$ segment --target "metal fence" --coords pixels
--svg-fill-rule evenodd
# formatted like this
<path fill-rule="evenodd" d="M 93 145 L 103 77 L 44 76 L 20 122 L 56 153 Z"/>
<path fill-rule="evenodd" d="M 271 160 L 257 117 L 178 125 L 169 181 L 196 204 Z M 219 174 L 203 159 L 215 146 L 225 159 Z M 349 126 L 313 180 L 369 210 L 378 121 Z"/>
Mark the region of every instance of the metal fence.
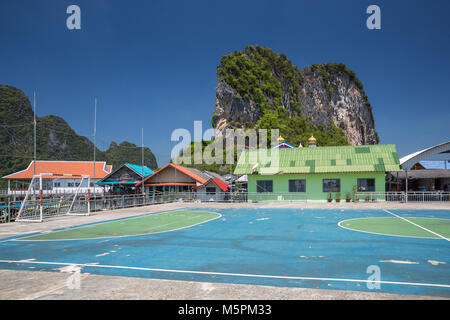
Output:
<path fill-rule="evenodd" d="M 20 208 L 21 203 L 20 202 L 10 201 L 0 201 L 0 223 L 4 223 L 14 221 L 14 219 L 18 212 Z"/>
<path fill-rule="evenodd" d="M 217 193 L 213 194 L 196 192 L 187 193 L 159 193 L 116 195 L 91 195 L 89 199 L 87 194 L 82 194 L 73 199 L 73 195 L 55 195 L 51 197 L 45 197 L 42 201 L 43 219 L 70 214 L 86 214 L 90 212 L 135 207 L 147 205 L 177 202 L 249 202 L 308 202 L 306 193 L 260 193 L 238 192 Z M 350 202 L 446 202 L 450 202 L 450 192 L 357 192 L 351 196 Z M 0 201 L 0 223 L 15 221 L 21 205 L 21 201 L 13 201 L 13 198 L 7 198 L 7 201 Z M 34 195 L 25 203 L 23 215 L 31 221 L 38 219 L 40 201 L 38 195 Z M 344 196 L 341 202 L 347 201 Z"/>
<path fill-rule="evenodd" d="M 99 195 L 104 193 L 104 190 L 100 188 L 92 188 L 82 187 L 84 188 L 80 188 L 77 192 L 77 188 L 59 188 L 46 190 L 42 190 L 43 194 L 47 196 L 55 196 L 67 194 L 72 194 L 72 195 L 78 192 L 81 193 L 87 193 L 89 188 L 91 194 L 99 194 Z M 9 189 L 4 189 L 0 190 L 0 195 L 7 195 L 24 196 L 29 192 L 27 188 L 11 188 L 8 190 Z M 39 192 L 38 188 L 36 191 Z"/>
<path fill-rule="evenodd" d="M 352 200 L 356 201 L 374 202 L 378 201 L 397 202 L 405 203 L 408 202 L 450 202 L 450 192 L 391 192 L 357 192 Z"/>

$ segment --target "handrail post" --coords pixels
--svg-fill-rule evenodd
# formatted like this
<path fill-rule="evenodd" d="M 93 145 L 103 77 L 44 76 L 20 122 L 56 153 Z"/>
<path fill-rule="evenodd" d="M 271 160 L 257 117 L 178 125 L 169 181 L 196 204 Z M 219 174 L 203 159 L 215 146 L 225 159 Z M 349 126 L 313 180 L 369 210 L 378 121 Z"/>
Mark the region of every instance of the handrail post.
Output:
<path fill-rule="evenodd" d="M 8 217 L 8 222 L 10 222 L 11 218 L 11 210 L 10 206 L 11 206 L 10 198 L 8 195 L 8 211 L 7 209 Z"/>

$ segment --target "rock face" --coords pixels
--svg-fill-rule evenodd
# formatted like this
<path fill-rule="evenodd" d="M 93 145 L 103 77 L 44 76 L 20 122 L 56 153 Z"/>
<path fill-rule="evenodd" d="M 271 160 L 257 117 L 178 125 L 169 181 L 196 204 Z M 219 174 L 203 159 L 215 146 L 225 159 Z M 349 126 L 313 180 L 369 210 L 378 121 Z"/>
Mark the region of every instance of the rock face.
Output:
<path fill-rule="evenodd" d="M 261 118 L 262 112 L 259 106 L 251 100 L 245 100 L 235 94 L 233 88 L 224 81 L 220 81 L 216 90 L 216 102 L 214 110 L 214 113 L 217 114 L 219 119 L 216 128 L 221 131 L 222 131 L 228 127 L 227 119 L 231 119 L 245 123 L 251 122 L 252 123 L 256 123 Z"/>
<path fill-rule="evenodd" d="M 354 145 L 375 144 L 379 142 L 371 107 L 362 85 L 353 72 L 344 65 L 331 63 L 311 66 L 300 70 L 295 66 L 283 55 L 277 54 L 267 48 L 249 46 L 243 51 L 228 55 L 222 58 L 221 64 L 218 68 L 218 85 L 216 91 L 216 101 L 212 121 L 215 128 L 221 132 L 227 128 L 267 127 L 267 120 L 268 114 L 272 117 L 269 122 L 273 124 L 275 116 L 279 121 L 281 134 L 291 138 L 293 143 L 307 143 L 304 138 L 320 129 L 332 132 L 328 129 L 336 127 L 343 130 L 334 130 L 332 135 L 336 136 L 341 132 L 346 138 L 339 140 Z M 296 128 L 298 120 L 303 118 L 309 125 Z M 336 143 L 337 139 L 329 139 L 323 138 L 324 144 Z M 284 130 L 282 124 L 289 123 Z"/>
<path fill-rule="evenodd" d="M 350 144 L 354 145 L 377 144 L 379 141 L 371 108 L 363 89 L 358 87 L 358 82 L 352 79 L 351 75 L 344 71 L 338 72 L 329 71 L 329 88 L 319 72 L 306 68 L 302 70 L 304 82 L 302 84 L 302 96 L 300 99 L 302 107 L 302 115 L 307 118 L 315 125 L 322 123 L 327 124 L 330 118 L 336 126 L 342 129 Z"/>

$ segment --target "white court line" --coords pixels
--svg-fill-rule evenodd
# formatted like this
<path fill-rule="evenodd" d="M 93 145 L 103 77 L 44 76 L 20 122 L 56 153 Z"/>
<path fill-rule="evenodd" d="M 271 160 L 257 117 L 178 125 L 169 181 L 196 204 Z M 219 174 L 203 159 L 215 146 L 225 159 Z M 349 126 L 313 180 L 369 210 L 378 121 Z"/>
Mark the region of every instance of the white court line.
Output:
<path fill-rule="evenodd" d="M 446 240 L 450 242 L 450 239 L 447 238 L 437 233 L 432 231 L 413 222 L 405 218 L 395 214 L 387 210 L 383 210 L 386 212 L 409 223 L 418 227 L 441 238 Z"/>
<path fill-rule="evenodd" d="M 406 282 L 366 280 L 355 279 L 335 278 L 304 277 L 302 276 L 278 276 L 272 275 L 250 274 L 215 272 L 201 271 L 181 270 L 161 269 L 140 267 L 118 266 L 113 265 L 87 264 L 70 263 L 60 262 L 31 261 L 19 260 L 0 260 L 0 263 L 12 263 L 57 265 L 74 266 L 98 268 L 123 269 L 131 270 L 148 271 L 159 272 L 178 273 L 212 275 L 227 276 L 243 277 L 264 278 L 281 279 L 294 280 L 307 280 L 328 281 L 351 282 L 376 283 L 385 284 L 407 285 L 412 286 L 439 287 L 450 288 L 450 285 L 444 284 L 422 283 Z"/>

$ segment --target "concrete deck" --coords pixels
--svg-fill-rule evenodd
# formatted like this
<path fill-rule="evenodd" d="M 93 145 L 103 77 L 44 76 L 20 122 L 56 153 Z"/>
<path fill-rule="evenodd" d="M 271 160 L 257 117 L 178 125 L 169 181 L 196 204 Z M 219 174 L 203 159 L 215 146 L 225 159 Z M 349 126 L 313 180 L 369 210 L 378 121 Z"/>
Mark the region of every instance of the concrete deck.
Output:
<path fill-rule="evenodd" d="M 80 289 L 69 289 L 67 282 L 70 273 L 0 270 L 0 300 L 98 300 L 204 300 L 338 300 L 417 300 L 444 299 L 446 298 L 414 295 L 400 295 L 387 293 L 293 288 L 276 287 L 249 285 L 183 281 L 151 279 L 96 275 L 86 273 L 82 273 L 80 277 Z"/>

